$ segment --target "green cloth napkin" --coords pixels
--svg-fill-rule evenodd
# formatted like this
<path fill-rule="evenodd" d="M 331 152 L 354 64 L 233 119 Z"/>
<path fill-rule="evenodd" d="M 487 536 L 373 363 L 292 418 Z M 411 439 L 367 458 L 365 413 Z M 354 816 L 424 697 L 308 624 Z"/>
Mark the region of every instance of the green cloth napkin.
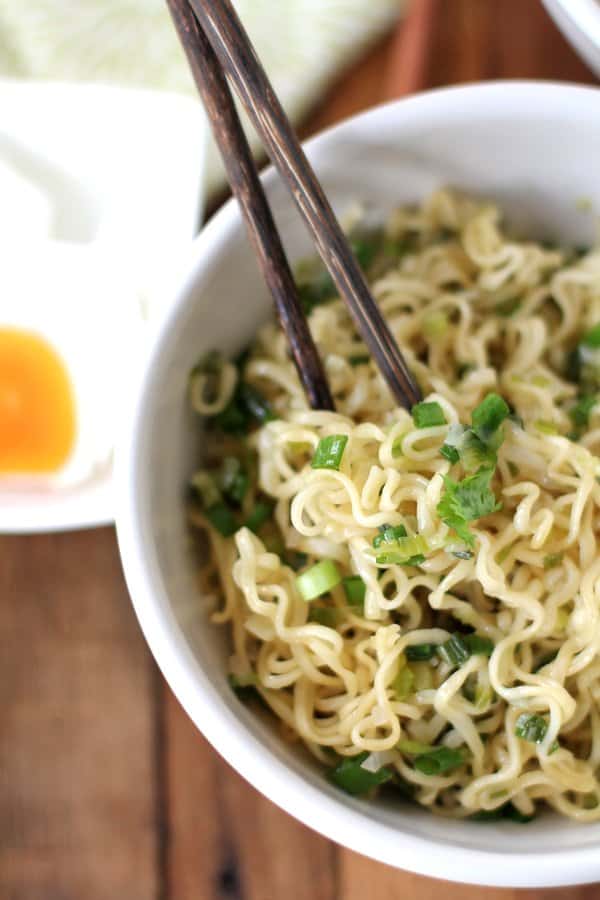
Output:
<path fill-rule="evenodd" d="M 0 76 L 71 81 L 96 81 L 190 93 L 194 87 L 163 0 L 3 0 L 0 4 Z M 296 121 L 314 102 L 337 73 L 359 55 L 364 48 L 387 28 L 403 9 L 406 0 L 237 0 L 236 6 L 290 116 Z M 209 156 L 208 187 L 212 190 L 221 183 L 223 176 L 216 149 L 212 146 Z M 256 147 L 255 135 L 250 135 L 252 144 Z"/>

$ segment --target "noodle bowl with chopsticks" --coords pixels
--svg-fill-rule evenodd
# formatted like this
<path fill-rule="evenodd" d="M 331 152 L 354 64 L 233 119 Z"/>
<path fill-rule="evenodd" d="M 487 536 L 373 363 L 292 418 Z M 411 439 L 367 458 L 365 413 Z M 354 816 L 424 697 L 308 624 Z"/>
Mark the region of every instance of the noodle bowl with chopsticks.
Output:
<path fill-rule="evenodd" d="M 440 814 L 459 817 L 529 819 L 545 804 L 580 822 L 600 820 L 600 557 L 596 549 L 600 531 L 600 407 L 600 252 L 561 249 L 510 237 L 501 226 L 498 208 L 443 190 L 419 206 L 397 210 L 380 230 L 352 230 L 355 252 L 368 275 L 374 295 L 426 399 L 410 412 L 397 408 L 323 268 L 312 260 L 298 269 L 299 289 L 336 403 L 337 413 L 309 410 L 283 336 L 271 322 L 235 365 L 213 353 L 201 360 L 191 376 L 192 404 L 208 421 L 204 466 L 192 478 L 191 521 L 209 535 L 212 554 L 202 573 L 204 590 L 220 597 L 213 619 L 231 634 L 230 681 L 240 695 L 260 697 L 280 721 L 285 740 L 301 740 L 338 787 L 358 796 L 392 790 Z"/>

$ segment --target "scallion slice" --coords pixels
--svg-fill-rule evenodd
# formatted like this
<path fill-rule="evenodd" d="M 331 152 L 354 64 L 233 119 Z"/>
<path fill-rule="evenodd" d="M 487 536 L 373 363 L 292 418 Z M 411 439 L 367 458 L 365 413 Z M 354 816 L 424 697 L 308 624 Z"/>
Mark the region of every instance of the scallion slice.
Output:
<path fill-rule="evenodd" d="M 490 639 L 476 634 L 468 634 L 461 637 L 468 648 L 471 655 L 483 655 L 488 657 L 491 656 L 494 649 L 494 644 Z"/>
<path fill-rule="evenodd" d="M 360 614 L 364 613 L 364 602 L 366 594 L 366 585 L 360 576 L 353 575 L 343 578 L 342 583 L 349 606 Z"/>
<path fill-rule="evenodd" d="M 243 468 L 240 460 L 235 457 L 225 457 L 221 466 L 220 481 L 223 492 L 230 500 L 240 505 L 248 489 L 250 481 L 248 474 Z"/>
<path fill-rule="evenodd" d="M 217 503 L 206 510 L 205 514 L 210 523 L 219 533 L 225 537 L 231 537 L 238 529 L 238 525 L 233 512 L 225 503 Z"/>
<path fill-rule="evenodd" d="M 459 462 L 460 456 L 458 451 L 456 447 L 445 444 L 440 448 L 440 454 L 452 464 L 455 464 Z"/>
<path fill-rule="evenodd" d="M 448 664 L 454 666 L 459 666 L 469 659 L 471 653 L 462 636 L 458 634 L 454 634 L 446 641 L 437 647 L 437 651 L 439 656 Z"/>
<path fill-rule="evenodd" d="M 455 633 L 446 641 L 442 644 L 438 646 L 437 651 L 441 658 L 450 665 L 459 666 L 463 664 L 472 655 L 480 655 L 491 656 L 494 648 L 493 642 L 489 639 L 476 634 L 471 634 L 463 635 Z"/>
<path fill-rule="evenodd" d="M 439 403 L 434 402 L 421 402 L 413 406 L 411 412 L 415 426 L 420 429 L 438 426 L 446 424 L 446 419 Z"/>
<path fill-rule="evenodd" d="M 326 559 L 321 561 L 296 577 L 296 585 L 300 594 L 304 600 L 308 602 L 326 593 L 341 582 L 341 576 L 335 563 L 331 560 Z"/>
<path fill-rule="evenodd" d="M 370 772 L 361 766 L 370 754 L 365 751 L 356 756 L 344 758 L 338 765 L 329 772 L 329 779 L 343 790 L 352 795 L 360 795 L 368 792 L 371 788 L 389 781 L 393 775 L 393 771 L 389 767 L 384 767 L 375 772 Z"/>
<path fill-rule="evenodd" d="M 516 736 L 524 740 L 538 744 L 544 740 L 548 726 L 546 719 L 539 715 L 535 714 L 522 713 L 517 719 L 515 727 L 515 732 Z"/>
<path fill-rule="evenodd" d="M 415 769 L 426 775 L 440 775 L 450 771 L 464 764 L 465 760 L 463 752 L 459 749 L 454 749 L 443 746 L 418 756 L 415 758 L 413 764 Z"/>
<path fill-rule="evenodd" d="M 423 643 L 421 644 L 410 645 L 405 648 L 405 653 L 407 660 L 414 661 L 425 661 L 430 660 L 435 656 L 438 645 L 431 643 Z"/>
<path fill-rule="evenodd" d="M 472 414 L 472 429 L 482 442 L 489 443 L 491 438 L 498 430 L 503 421 L 507 418 L 510 413 L 510 409 L 505 400 L 496 393 L 492 393 L 487 395 L 484 399 L 475 409 Z"/>
<path fill-rule="evenodd" d="M 339 470 L 342 458 L 348 439 L 348 435 L 331 435 L 321 439 L 317 446 L 310 466 L 315 469 L 328 469 Z"/>

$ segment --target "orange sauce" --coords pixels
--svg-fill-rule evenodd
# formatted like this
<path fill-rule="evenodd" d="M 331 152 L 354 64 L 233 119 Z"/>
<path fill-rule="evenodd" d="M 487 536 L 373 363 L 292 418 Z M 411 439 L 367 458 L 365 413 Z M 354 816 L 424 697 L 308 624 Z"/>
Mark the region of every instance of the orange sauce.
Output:
<path fill-rule="evenodd" d="M 0 327 L 0 473 L 49 473 L 60 469 L 69 457 L 75 441 L 76 427 L 75 405 L 72 388 L 66 368 L 60 357 L 48 342 L 36 334 L 14 328 Z"/>

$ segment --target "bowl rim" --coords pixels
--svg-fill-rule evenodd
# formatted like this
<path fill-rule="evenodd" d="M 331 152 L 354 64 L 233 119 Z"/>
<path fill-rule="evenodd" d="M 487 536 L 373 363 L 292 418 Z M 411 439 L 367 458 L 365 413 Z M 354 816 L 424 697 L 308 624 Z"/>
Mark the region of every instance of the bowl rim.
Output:
<path fill-rule="evenodd" d="M 304 824 L 333 841 L 374 860 L 426 876 L 473 884 L 504 887 L 552 887 L 593 882 L 600 876 L 600 861 L 597 844 L 544 851 L 519 851 L 517 841 L 514 851 L 478 849 L 457 841 L 445 841 L 397 831 L 368 817 L 368 809 L 359 801 L 341 803 L 312 784 L 266 748 L 224 704 L 190 649 L 171 609 L 162 604 L 145 558 L 145 533 L 137 470 L 142 422 L 156 383 L 155 365 L 168 338 L 190 298 L 194 284 L 211 265 L 212 252 L 225 243 L 240 221 L 235 199 L 230 199 L 210 220 L 193 243 L 189 265 L 169 311 L 154 336 L 153 345 L 138 376 L 135 400 L 127 426 L 117 445 L 115 476 L 117 504 L 117 538 L 127 585 L 142 631 L 169 686 L 195 725 L 224 759 L 258 791 Z M 373 107 L 324 131 L 303 144 L 310 151 L 313 144 L 357 121 L 385 116 L 392 106 L 426 115 L 443 100 L 446 113 L 451 106 L 477 114 L 478 109 L 492 115 L 498 98 L 523 112 L 567 99 L 572 108 L 575 100 L 600 102 L 600 88 L 560 82 L 513 81 L 477 83 L 438 89 Z M 271 166 L 262 177 L 268 183 L 276 177 Z"/>

